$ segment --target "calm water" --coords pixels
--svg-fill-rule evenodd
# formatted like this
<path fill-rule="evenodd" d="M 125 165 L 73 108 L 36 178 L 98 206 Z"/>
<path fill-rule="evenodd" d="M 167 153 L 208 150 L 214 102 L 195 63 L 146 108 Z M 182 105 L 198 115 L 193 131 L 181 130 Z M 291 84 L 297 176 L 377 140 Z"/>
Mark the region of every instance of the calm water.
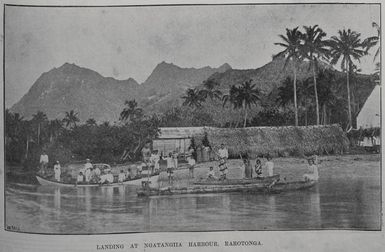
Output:
<path fill-rule="evenodd" d="M 235 193 L 223 194 L 161 196 L 152 198 L 136 198 L 136 188 L 131 186 L 95 188 L 60 188 L 41 186 L 29 186 L 10 184 L 6 190 L 6 223 L 26 232 L 53 233 L 100 233 L 133 232 L 184 231 L 226 230 L 276 230 L 331 229 L 353 229 L 376 230 L 380 229 L 380 165 L 378 156 L 362 156 L 358 159 L 352 156 L 325 157 L 320 167 L 320 180 L 318 185 L 310 190 L 268 195 L 255 195 Z M 276 159 L 276 172 L 289 178 L 298 177 L 306 171 L 305 165 L 296 159 Z"/>

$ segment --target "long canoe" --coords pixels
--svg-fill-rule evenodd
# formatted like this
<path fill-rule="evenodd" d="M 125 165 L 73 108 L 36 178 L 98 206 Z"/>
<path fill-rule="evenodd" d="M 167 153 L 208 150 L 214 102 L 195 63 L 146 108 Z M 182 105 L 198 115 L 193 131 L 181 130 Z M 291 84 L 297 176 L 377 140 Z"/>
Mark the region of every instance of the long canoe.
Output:
<path fill-rule="evenodd" d="M 197 185 L 185 187 L 171 187 L 173 186 L 161 188 L 147 187 L 139 189 L 137 191 L 138 196 L 153 196 L 164 195 L 187 194 L 197 194 L 216 193 L 239 192 L 247 192 L 262 191 L 270 185 L 268 184 L 263 184 L 259 183 L 259 184 L 221 185 Z"/>
<path fill-rule="evenodd" d="M 142 185 L 142 181 L 150 181 L 150 185 L 155 186 L 157 185 L 158 181 L 159 175 L 155 175 L 148 177 L 150 178 L 143 176 L 143 177 L 130 180 L 127 180 L 123 182 L 116 182 L 108 184 L 90 183 L 84 183 L 78 184 L 61 182 L 49 180 L 38 175 L 36 175 L 36 177 L 38 181 L 41 185 L 51 186 L 66 187 L 90 187 L 107 186 L 111 187 L 125 185 L 133 185 L 140 186 Z"/>
<path fill-rule="evenodd" d="M 310 188 L 314 186 L 318 182 L 314 181 L 304 181 L 282 182 L 278 182 L 274 181 L 270 183 L 249 184 L 229 185 L 197 185 L 185 187 L 171 187 L 173 186 L 163 188 L 145 187 L 137 190 L 138 197 L 151 196 L 167 195 L 186 194 L 194 194 L 217 193 L 235 192 L 250 193 L 279 193 L 289 191 L 298 190 L 302 190 Z"/>
<path fill-rule="evenodd" d="M 211 180 L 207 179 L 195 181 L 194 184 L 197 185 L 234 185 L 253 184 L 265 184 L 270 183 L 274 181 L 276 181 L 280 179 L 280 174 L 276 175 L 261 178 L 241 179 L 236 179 L 216 180 Z"/>

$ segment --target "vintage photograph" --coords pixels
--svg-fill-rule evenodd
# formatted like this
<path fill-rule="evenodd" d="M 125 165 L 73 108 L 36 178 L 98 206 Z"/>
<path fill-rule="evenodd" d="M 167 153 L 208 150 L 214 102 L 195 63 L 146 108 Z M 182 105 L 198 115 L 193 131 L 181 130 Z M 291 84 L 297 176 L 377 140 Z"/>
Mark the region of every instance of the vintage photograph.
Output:
<path fill-rule="evenodd" d="M 201 231 L 344 230 L 382 231 L 381 130 L 381 43 L 380 4 L 267 4 L 241 4 L 114 6 L 40 6 L 4 5 L 4 206 L 6 231 L 45 234 L 98 234 Z"/>

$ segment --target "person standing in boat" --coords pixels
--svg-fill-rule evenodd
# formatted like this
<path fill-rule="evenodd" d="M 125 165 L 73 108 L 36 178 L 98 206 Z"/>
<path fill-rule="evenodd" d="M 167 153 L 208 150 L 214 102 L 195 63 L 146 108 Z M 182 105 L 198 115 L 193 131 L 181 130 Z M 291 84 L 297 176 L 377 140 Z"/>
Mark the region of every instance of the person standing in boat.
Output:
<path fill-rule="evenodd" d="M 146 143 L 141 152 L 142 152 L 142 158 L 143 162 L 147 168 L 148 172 L 151 172 L 149 171 L 151 164 L 151 156 L 152 152 L 151 154 L 150 142 L 146 142 Z"/>
<path fill-rule="evenodd" d="M 190 178 L 194 178 L 194 170 L 196 162 L 192 155 L 191 155 L 187 157 L 187 159 L 189 167 L 189 176 Z"/>
<path fill-rule="evenodd" d="M 160 165 L 159 163 L 160 159 L 159 151 L 157 149 L 156 151 L 155 149 L 153 158 L 154 166 L 155 173 L 159 173 Z"/>
<path fill-rule="evenodd" d="M 174 169 L 178 169 L 178 161 L 179 151 L 177 148 L 173 153 L 174 167 Z"/>
<path fill-rule="evenodd" d="M 168 183 L 171 184 L 172 184 L 173 180 L 174 167 L 175 163 L 174 161 L 173 154 L 170 152 L 168 157 L 164 158 L 162 157 L 163 160 L 166 160 L 167 165 L 165 166 L 168 168 L 166 168 L 168 176 Z"/>
<path fill-rule="evenodd" d="M 302 175 L 305 181 L 318 181 L 319 177 L 318 170 L 318 168 L 316 164 L 316 158 L 313 157 L 308 159 L 308 169 L 313 172 L 311 173 Z"/>
<path fill-rule="evenodd" d="M 221 173 L 221 179 L 226 179 L 226 178 L 228 171 L 227 163 L 228 155 L 228 151 L 224 144 L 222 143 L 219 150 L 218 151 L 217 155 L 218 155 L 220 160 L 219 161 L 219 169 Z"/>
<path fill-rule="evenodd" d="M 263 178 L 262 171 L 262 167 L 261 160 L 258 158 L 256 161 L 254 169 L 255 169 L 256 178 L 259 179 Z"/>
<path fill-rule="evenodd" d="M 47 171 L 48 164 L 49 160 L 47 153 L 43 149 L 41 156 L 40 154 L 40 159 L 39 164 L 40 162 L 40 167 L 42 175 L 46 175 Z"/>
<path fill-rule="evenodd" d="M 60 181 L 61 171 L 61 167 L 59 161 L 56 161 L 54 165 L 54 169 L 55 179 L 56 181 Z"/>
<path fill-rule="evenodd" d="M 268 176 L 273 176 L 274 172 L 273 169 L 274 171 L 274 162 L 272 161 L 272 157 L 268 154 L 266 158 L 267 160 L 267 162 L 265 164 L 266 170 L 267 168 Z"/>

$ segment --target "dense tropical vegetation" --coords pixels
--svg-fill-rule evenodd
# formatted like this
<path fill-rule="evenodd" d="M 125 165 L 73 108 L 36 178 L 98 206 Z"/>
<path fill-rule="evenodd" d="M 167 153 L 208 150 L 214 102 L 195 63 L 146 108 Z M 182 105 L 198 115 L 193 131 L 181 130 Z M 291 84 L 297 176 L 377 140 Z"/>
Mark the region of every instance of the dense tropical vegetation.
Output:
<path fill-rule="evenodd" d="M 92 118 L 80 123 L 78 112 L 73 110 L 66 112 L 63 118 L 50 120 L 43 112 L 37 111 L 31 119 L 24 118 L 19 114 L 5 110 L 5 132 L 6 162 L 22 163 L 29 167 L 36 168 L 39 156 L 43 149 L 47 151 L 51 162 L 58 160 L 64 163 L 89 158 L 96 162 L 120 162 L 139 159 L 140 151 L 146 141 L 157 136 L 160 127 L 212 126 L 219 127 L 234 127 L 330 124 L 339 123 L 345 130 L 355 126 L 355 118 L 363 105 L 361 97 L 368 97 L 368 93 L 358 92 L 360 84 L 367 80 L 360 75 L 358 65 L 361 58 L 369 54 L 370 48 L 377 46 L 380 37 L 379 26 L 373 23 L 378 32 L 374 37 L 362 38 L 360 33 L 347 29 L 340 30 L 337 35 L 328 39 L 326 33 L 316 25 L 303 27 L 303 31 L 298 27 L 287 29 L 285 35 L 278 35 L 281 41 L 274 44 L 284 49 L 272 58 L 285 58 L 284 69 L 288 68 L 293 73 L 269 93 L 265 92 L 250 79 L 243 80 L 226 86 L 214 79 L 210 78 L 197 87 L 187 89 L 185 95 L 181 97 L 183 101 L 183 106 L 174 106 L 160 114 L 146 113 L 135 100 L 126 101 L 118 122 L 98 122 Z M 333 65 L 338 65 L 343 73 L 332 69 Z M 374 56 L 374 61 L 378 58 L 379 47 Z M 309 73 L 304 77 L 303 71 Z"/>

